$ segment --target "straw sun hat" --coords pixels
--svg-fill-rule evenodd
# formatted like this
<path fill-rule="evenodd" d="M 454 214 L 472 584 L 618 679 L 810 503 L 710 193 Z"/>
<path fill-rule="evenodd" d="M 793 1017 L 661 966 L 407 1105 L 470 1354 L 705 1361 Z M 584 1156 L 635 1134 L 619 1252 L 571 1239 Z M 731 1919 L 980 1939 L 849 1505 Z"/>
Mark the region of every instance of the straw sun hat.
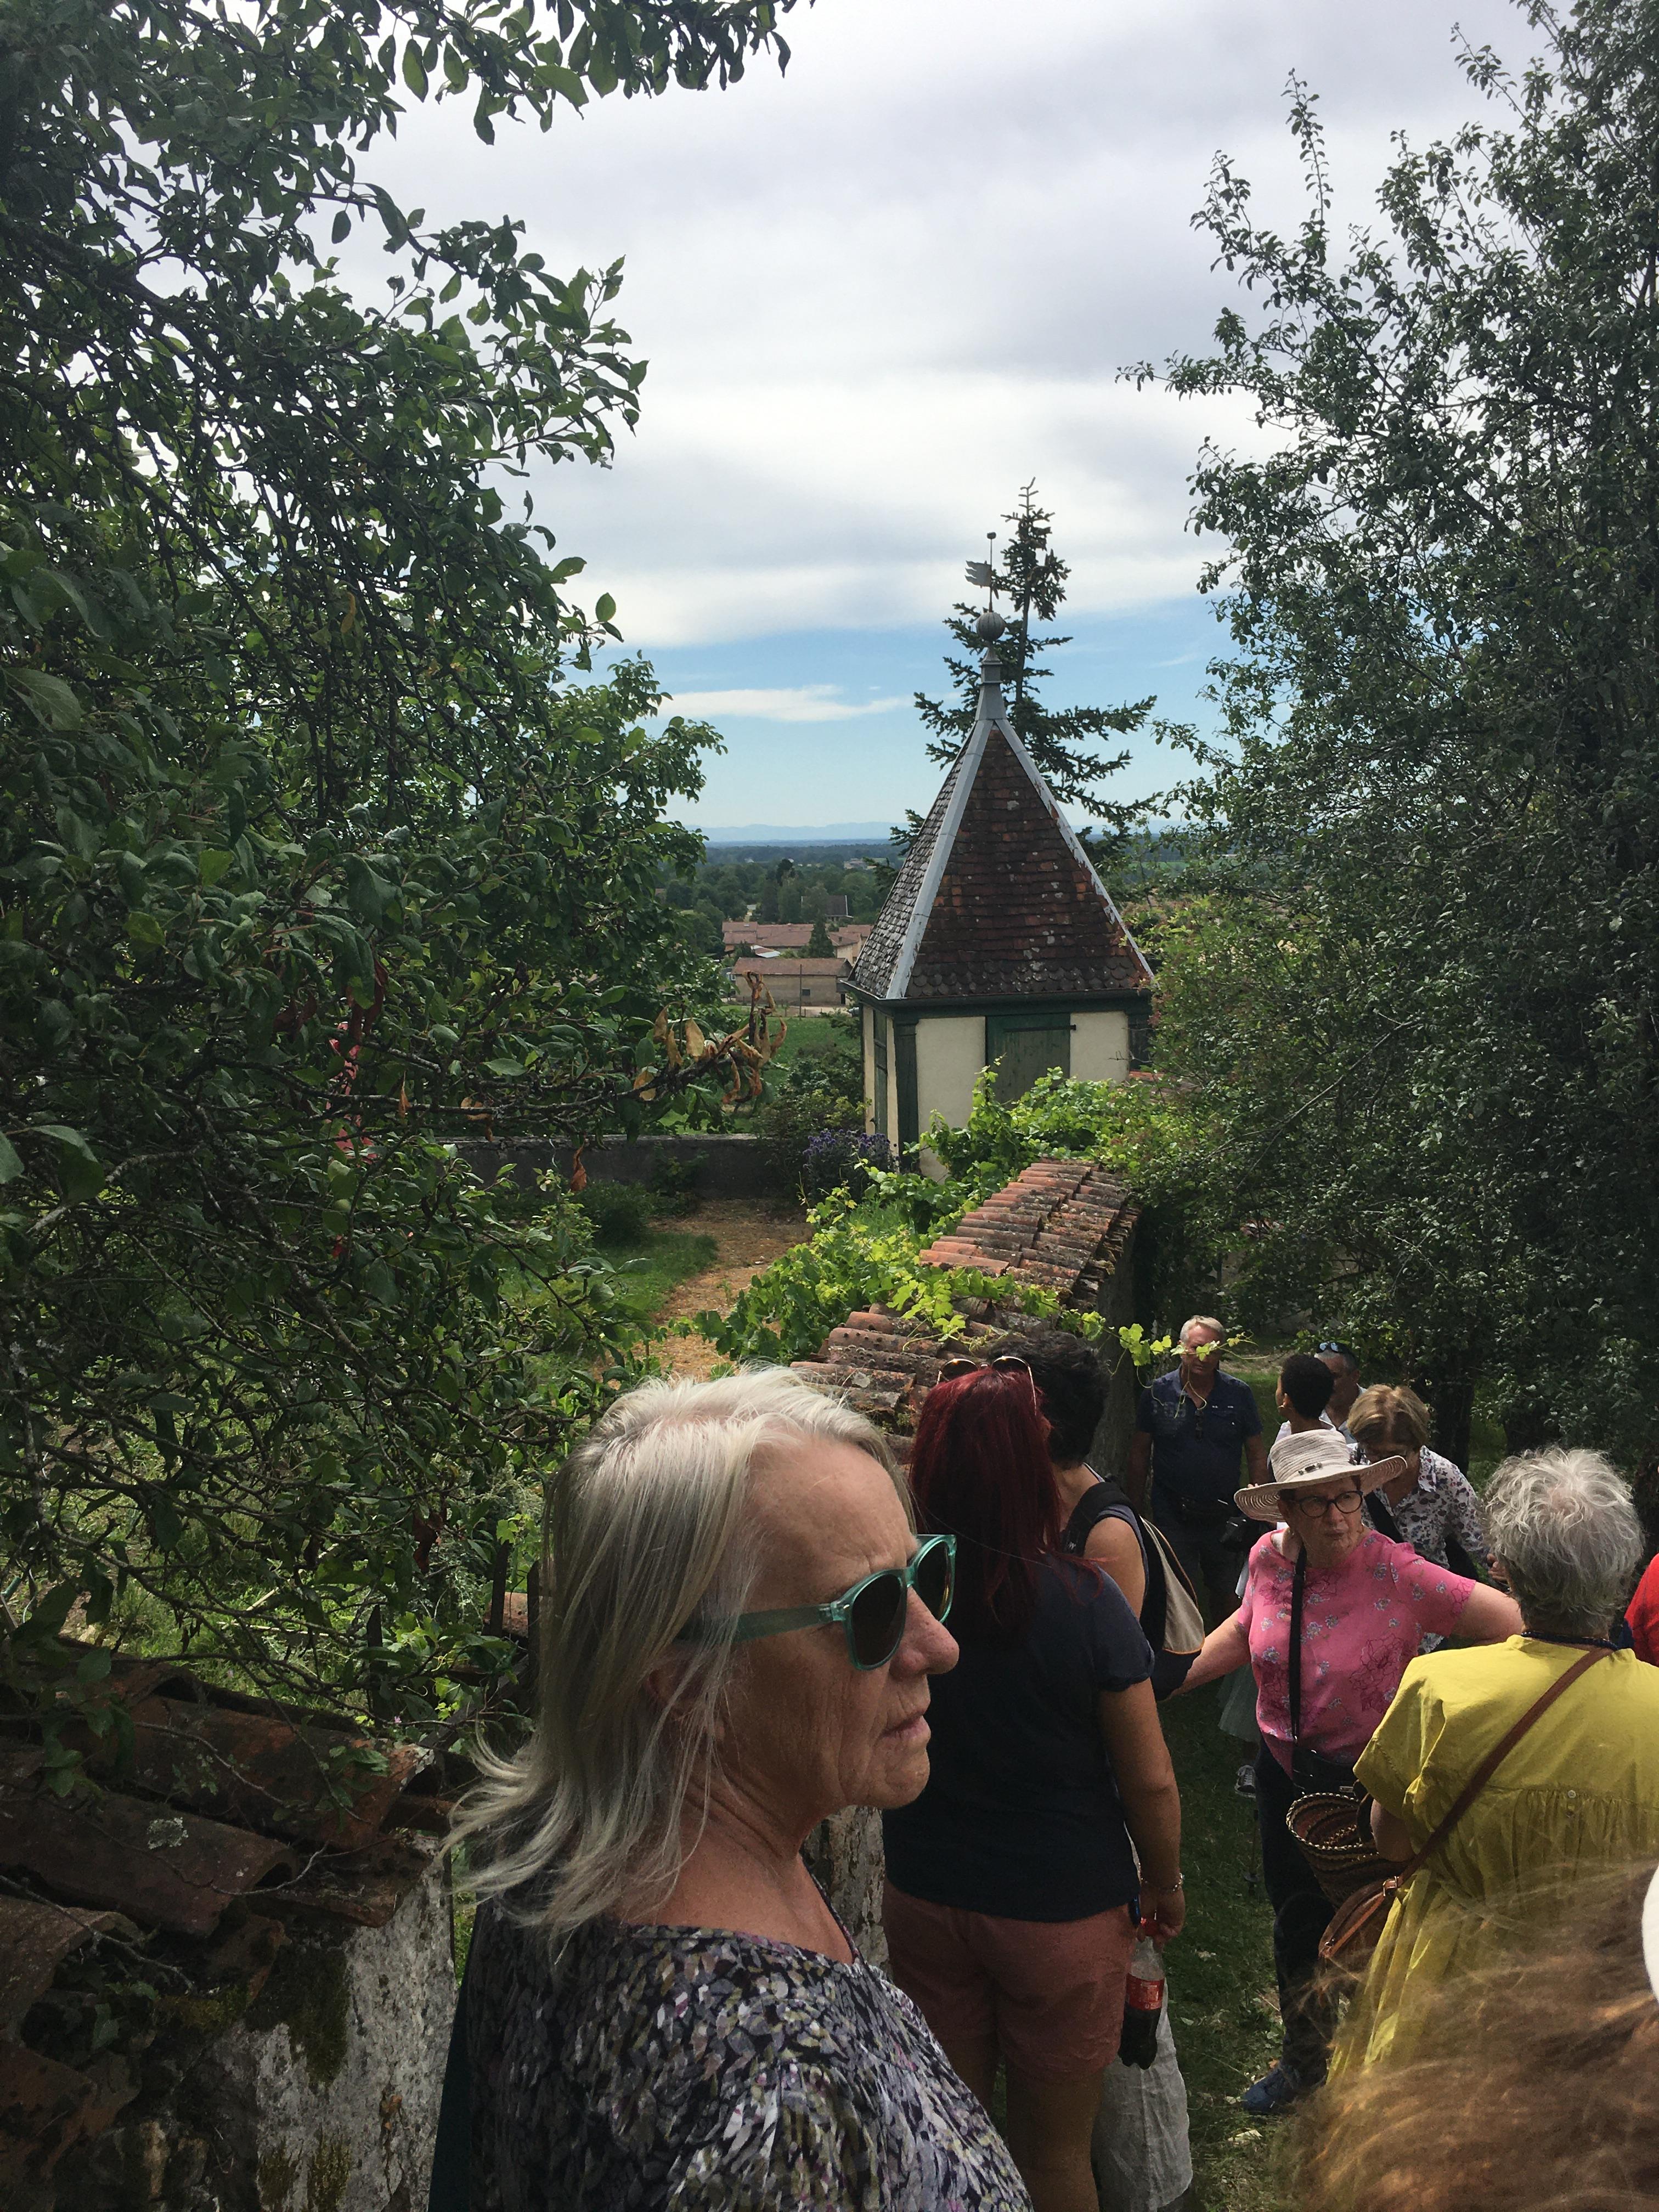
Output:
<path fill-rule="evenodd" d="M 1322 1428 L 1279 1438 L 1269 1451 L 1271 1481 L 1240 1489 L 1234 1498 L 1239 1510 L 1251 1518 L 1274 1524 L 1283 1519 L 1282 1501 L 1285 1495 L 1342 1477 L 1352 1477 L 1363 1496 L 1404 1473 L 1406 1460 L 1399 1455 L 1357 1465 L 1351 1459 L 1348 1443 L 1335 1429 Z"/>

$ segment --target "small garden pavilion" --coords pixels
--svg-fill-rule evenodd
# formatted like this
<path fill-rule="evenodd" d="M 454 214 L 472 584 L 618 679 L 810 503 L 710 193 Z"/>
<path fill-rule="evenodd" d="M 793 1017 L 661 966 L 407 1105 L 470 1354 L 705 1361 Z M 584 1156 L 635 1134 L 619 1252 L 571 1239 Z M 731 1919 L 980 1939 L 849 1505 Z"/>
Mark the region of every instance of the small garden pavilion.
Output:
<path fill-rule="evenodd" d="M 936 1114 L 956 1127 L 967 1121 L 975 1083 L 985 1066 L 1000 1061 L 998 1094 L 1012 1100 L 1048 1070 L 1098 1081 L 1126 1080 L 1131 1063 L 1131 1030 L 1150 1013 L 1152 972 L 1008 717 L 996 647 L 1004 619 L 988 611 L 975 626 L 985 647 L 975 724 L 912 844 L 846 987 L 861 1012 L 867 1127 L 909 1152 Z"/>

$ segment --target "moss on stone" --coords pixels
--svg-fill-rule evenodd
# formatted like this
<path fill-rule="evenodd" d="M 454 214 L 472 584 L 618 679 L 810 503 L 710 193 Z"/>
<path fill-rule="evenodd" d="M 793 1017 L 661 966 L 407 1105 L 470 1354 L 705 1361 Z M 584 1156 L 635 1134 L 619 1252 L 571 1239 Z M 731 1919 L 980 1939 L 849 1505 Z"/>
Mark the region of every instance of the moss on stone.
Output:
<path fill-rule="evenodd" d="M 239 2021 L 249 2007 L 250 1991 L 246 1982 L 226 1984 L 207 1994 L 165 1994 L 159 2001 L 158 2011 L 172 2024 L 210 2039 L 225 2033 Z"/>
<path fill-rule="evenodd" d="M 259 2212 L 288 2212 L 289 2200 L 299 2176 L 298 2162 L 284 2146 L 263 2156 L 258 2162 L 257 2176 Z"/>
<path fill-rule="evenodd" d="M 352 2154 L 343 2138 L 320 2138 L 309 2162 L 307 2183 L 306 2212 L 338 2212 L 352 2169 Z"/>
<path fill-rule="evenodd" d="M 270 1977 L 247 2017 L 250 2028 L 264 2032 L 285 2025 L 304 2062 L 313 2089 L 322 2089 L 335 2081 L 346 2058 L 349 2029 L 349 2007 L 346 1962 L 343 1951 L 333 1944 L 290 1940 L 277 1955 Z"/>

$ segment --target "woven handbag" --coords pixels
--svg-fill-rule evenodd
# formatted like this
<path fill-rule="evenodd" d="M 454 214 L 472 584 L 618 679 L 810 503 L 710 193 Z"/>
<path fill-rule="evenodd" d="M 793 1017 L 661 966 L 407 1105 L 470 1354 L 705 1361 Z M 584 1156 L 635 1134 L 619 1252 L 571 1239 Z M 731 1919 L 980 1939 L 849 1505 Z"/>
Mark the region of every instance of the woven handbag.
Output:
<path fill-rule="evenodd" d="M 1528 1709 L 1481 1763 L 1424 1846 L 1402 1865 L 1380 1861 L 1390 1869 L 1352 1890 L 1334 1916 L 1321 1941 L 1319 1953 L 1322 1961 L 1362 1973 L 1379 1939 L 1389 1910 L 1401 1888 L 1437 1850 L 1507 1756 L 1550 1706 L 1603 1655 L 1597 1650 L 1586 1652 Z M 1289 1818 L 1292 1820 L 1304 1799 L 1291 1807 Z"/>
<path fill-rule="evenodd" d="M 1396 1863 L 1385 1859 L 1376 1848 L 1370 1830 L 1370 1798 L 1358 1792 L 1310 1792 L 1293 1801 L 1285 1825 L 1329 1901 L 1339 1907 L 1357 1892 L 1370 1888 L 1397 1872 Z"/>

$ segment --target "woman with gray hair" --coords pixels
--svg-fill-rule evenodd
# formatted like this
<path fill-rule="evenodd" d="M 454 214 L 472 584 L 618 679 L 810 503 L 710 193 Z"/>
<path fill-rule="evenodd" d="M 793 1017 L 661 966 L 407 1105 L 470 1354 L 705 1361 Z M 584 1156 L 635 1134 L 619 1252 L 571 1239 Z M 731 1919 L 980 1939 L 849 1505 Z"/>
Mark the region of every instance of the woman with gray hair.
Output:
<path fill-rule="evenodd" d="M 1419 2036 L 1414 2009 L 1449 1978 L 1492 1962 L 1504 1913 L 1519 1892 L 1554 1878 L 1554 1893 L 1570 1898 L 1575 1875 L 1659 1855 L 1659 1673 L 1611 1641 L 1643 1554 L 1642 1534 L 1626 1483 L 1597 1452 L 1559 1448 L 1509 1459 L 1496 1470 L 1483 1502 L 1495 1567 L 1521 1606 L 1524 1631 L 1499 1644 L 1436 1651 L 1410 1663 L 1392 1705 L 1356 1765 L 1357 1778 L 1372 1795 L 1372 1831 L 1381 1852 L 1402 1863 L 1419 1853 L 1492 1753 L 1509 1738 L 1510 1747 L 1434 1850 L 1399 1888 L 1333 2067 L 1409 2056 Z M 1543 1698 L 1574 1669 L 1581 1669 L 1547 1706 Z"/>
<path fill-rule="evenodd" d="M 987 2114 L 951 2070 L 915 2007 L 859 1955 L 800 1856 L 811 1828 L 844 1806 L 901 1807 L 918 1796 L 928 1778 L 928 1677 L 954 1665 L 957 1649 L 944 1626 L 955 1573 L 952 1538 L 916 1539 L 885 1442 L 866 1420 L 781 1370 L 702 1384 L 648 1382 L 613 1406 L 556 1479 L 537 1729 L 516 1759 L 491 1759 L 460 1823 L 482 1898 L 467 1972 L 471 2212 L 711 2212 L 784 2205 L 1014 2212 L 1030 2199 Z"/>

